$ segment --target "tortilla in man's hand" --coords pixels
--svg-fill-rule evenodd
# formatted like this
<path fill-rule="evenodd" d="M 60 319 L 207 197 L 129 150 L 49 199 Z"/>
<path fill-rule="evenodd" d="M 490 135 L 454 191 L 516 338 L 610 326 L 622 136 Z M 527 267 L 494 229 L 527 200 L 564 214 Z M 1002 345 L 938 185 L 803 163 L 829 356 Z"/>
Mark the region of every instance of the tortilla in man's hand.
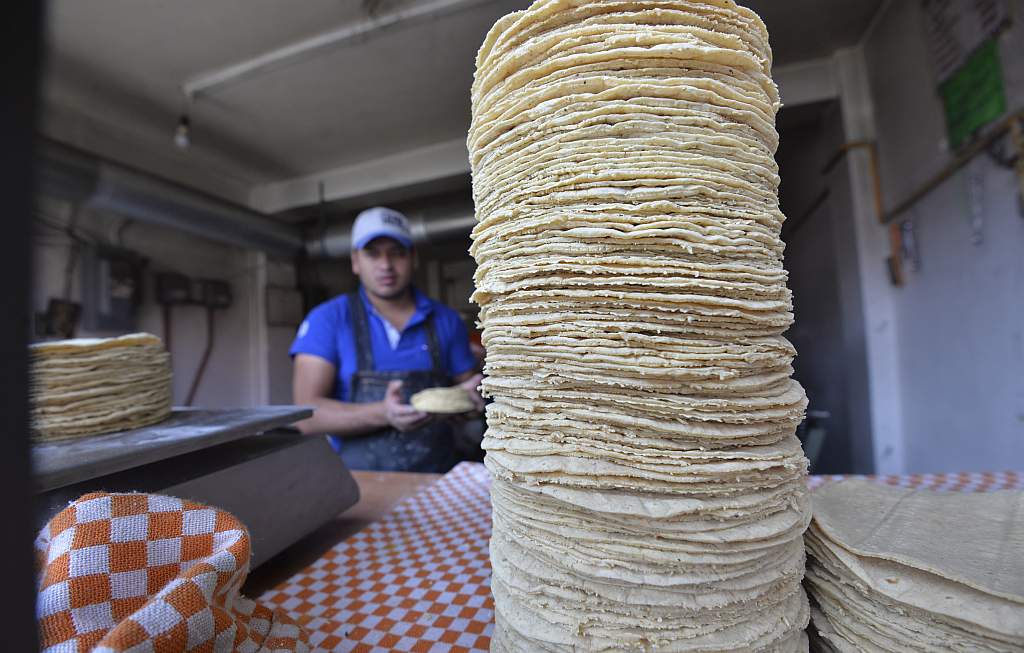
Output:
<path fill-rule="evenodd" d="M 443 387 L 426 389 L 413 395 L 410 400 L 411 405 L 418 411 L 434 414 L 458 414 L 473 411 L 476 407 L 469 394 L 464 388 L 456 386 L 454 387 Z"/>

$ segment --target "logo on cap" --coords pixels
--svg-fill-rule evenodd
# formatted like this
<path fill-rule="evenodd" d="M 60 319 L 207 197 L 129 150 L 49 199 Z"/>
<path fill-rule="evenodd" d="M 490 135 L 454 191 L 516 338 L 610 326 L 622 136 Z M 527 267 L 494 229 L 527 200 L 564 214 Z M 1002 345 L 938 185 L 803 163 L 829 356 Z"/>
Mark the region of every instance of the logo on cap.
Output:
<path fill-rule="evenodd" d="M 408 219 L 398 211 L 383 207 L 374 207 L 363 211 L 356 217 L 352 232 L 352 244 L 354 249 L 361 249 L 372 240 L 378 237 L 388 237 L 397 241 L 407 248 L 412 247 L 412 239 L 408 224 Z"/>
<path fill-rule="evenodd" d="M 404 218 L 396 213 L 388 212 L 384 212 L 381 217 L 381 221 L 386 224 L 390 224 L 402 229 L 406 229 L 406 222 Z"/>

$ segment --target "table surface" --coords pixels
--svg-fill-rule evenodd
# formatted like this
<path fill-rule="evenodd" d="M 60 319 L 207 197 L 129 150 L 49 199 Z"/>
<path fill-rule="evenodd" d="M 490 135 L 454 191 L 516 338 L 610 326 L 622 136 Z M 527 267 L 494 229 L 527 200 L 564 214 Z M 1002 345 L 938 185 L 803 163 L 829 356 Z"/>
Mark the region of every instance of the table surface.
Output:
<path fill-rule="evenodd" d="M 490 531 L 490 476 L 480 463 L 463 463 L 442 477 L 420 474 L 355 473 L 364 497 L 355 507 L 254 572 L 245 588 L 246 595 L 288 612 L 303 624 L 318 650 L 366 653 L 409 650 L 418 653 L 464 653 L 488 651 L 493 623 L 493 604 L 489 587 L 490 571 L 487 548 Z M 905 487 L 962 492 L 983 492 L 1004 489 L 1024 489 L 1024 473 L 1012 472 L 974 473 L 863 477 L 876 482 Z M 812 489 L 850 476 L 814 476 L 807 483 Z"/>
<path fill-rule="evenodd" d="M 32 449 L 33 479 L 37 491 L 42 492 L 137 467 L 254 435 L 294 423 L 312 414 L 311 408 L 292 406 L 264 406 L 255 408 L 218 410 L 175 408 L 168 419 L 155 425 L 127 431 L 34 445 Z"/>
<path fill-rule="evenodd" d="M 383 518 L 402 500 L 415 494 L 425 486 L 441 478 L 441 474 L 389 472 L 351 471 L 360 489 L 360 499 L 358 503 L 308 536 L 291 546 L 250 573 L 243 590 L 245 596 L 256 596 L 285 581 L 315 561 L 330 549 Z"/>

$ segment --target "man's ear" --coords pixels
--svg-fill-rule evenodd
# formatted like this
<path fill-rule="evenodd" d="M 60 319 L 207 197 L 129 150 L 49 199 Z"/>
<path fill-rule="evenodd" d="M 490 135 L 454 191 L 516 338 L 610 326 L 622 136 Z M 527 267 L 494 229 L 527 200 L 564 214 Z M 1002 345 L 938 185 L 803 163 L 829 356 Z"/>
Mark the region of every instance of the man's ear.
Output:
<path fill-rule="evenodd" d="M 351 264 L 352 273 L 358 276 L 360 272 L 359 257 L 359 250 L 352 250 L 350 258 Z"/>

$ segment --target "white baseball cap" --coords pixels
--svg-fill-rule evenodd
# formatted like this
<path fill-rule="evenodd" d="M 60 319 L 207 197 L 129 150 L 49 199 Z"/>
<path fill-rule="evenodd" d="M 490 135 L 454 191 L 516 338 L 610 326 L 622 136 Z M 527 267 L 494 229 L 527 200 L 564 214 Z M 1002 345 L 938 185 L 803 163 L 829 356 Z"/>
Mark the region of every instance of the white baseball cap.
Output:
<path fill-rule="evenodd" d="M 385 207 L 373 207 L 359 213 L 353 225 L 351 237 L 352 249 L 356 250 L 364 248 L 369 242 L 379 237 L 388 237 L 397 241 L 407 248 L 411 248 L 413 243 L 408 220 L 401 212 Z"/>

